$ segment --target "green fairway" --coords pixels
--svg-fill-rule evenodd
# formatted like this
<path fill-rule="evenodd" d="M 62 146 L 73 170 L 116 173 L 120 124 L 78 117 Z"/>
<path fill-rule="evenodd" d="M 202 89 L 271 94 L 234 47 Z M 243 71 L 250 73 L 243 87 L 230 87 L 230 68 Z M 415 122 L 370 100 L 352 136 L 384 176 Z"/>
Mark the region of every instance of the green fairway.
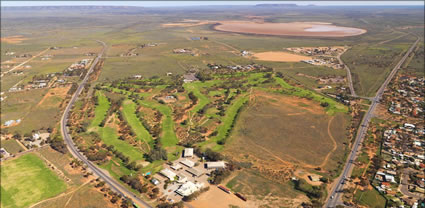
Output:
<path fill-rule="evenodd" d="M 201 93 L 199 88 L 201 87 L 203 83 L 199 82 L 195 82 L 197 83 L 188 83 L 184 84 L 184 88 L 189 92 L 191 92 L 198 98 L 198 102 L 196 106 L 190 111 L 193 113 L 195 113 L 202 109 L 205 105 L 207 105 L 210 101 L 208 98 L 208 97 Z"/>
<path fill-rule="evenodd" d="M 149 145 L 153 145 L 153 141 L 152 137 L 148 131 L 143 125 L 137 117 L 135 111 L 136 113 L 136 105 L 133 101 L 129 100 L 125 100 L 122 107 L 123 107 L 122 111 L 125 118 L 129 124 L 136 134 L 138 140 L 142 140 L 149 144 Z"/>
<path fill-rule="evenodd" d="M 283 93 L 286 94 L 292 95 L 303 98 L 309 98 L 321 103 L 324 102 L 330 104 L 326 107 L 326 111 L 331 115 L 332 115 L 337 112 L 348 112 L 348 108 L 345 106 L 332 99 L 318 94 L 308 90 L 292 86 L 287 83 L 282 79 L 277 77 L 275 77 L 276 82 L 280 85 L 285 89 Z"/>
<path fill-rule="evenodd" d="M 114 145 L 115 149 L 121 152 L 126 156 L 130 157 L 130 161 L 134 161 L 143 160 L 143 153 L 125 141 L 118 139 L 118 135 L 117 134 L 116 129 L 109 127 L 102 127 L 104 128 L 99 128 L 98 132 L 102 139 L 105 144 L 110 145 Z"/>
<path fill-rule="evenodd" d="M 248 95 L 243 95 L 235 99 L 235 100 L 228 109 L 223 119 L 221 124 L 217 129 L 217 136 L 214 137 L 202 143 L 201 146 L 208 144 L 212 142 L 220 142 L 220 141 L 224 143 L 234 125 L 235 120 L 242 106 L 248 101 L 249 97 Z M 221 150 L 223 147 L 223 145 L 217 145 L 212 149 L 217 150 Z"/>
<path fill-rule="evenodd" d="M 162 121 L 162 131 L 161 140 L 160 138 L 161 144 L 165 147 L 169 147 L 174 146 L 178 143 L 178 139 L 175 134 L 174 126 L 174 122 L 172 116 L 172 111 L 170 107 L 166 105 L 160 104 L 153 101 L 141 100 L 139 100 L 140 104 L 149 108 L 153 108 L 159 110 L 165 117 Z"/>
<path fill-rule="evenodd" d="M 102 121 L 106 115 L 107 112 L 110 106 L 110 103 L 105 95 L 99 91 L 96 92 L 96 93 L 98 101 L 98 104 L 95 109 L 95 117 L 92 121 L 90 127 L 97 127 Z"/>
<path fill-rule="evenodd" d="M 53 197 L 66 190 L 67 186 L 55 173 L 51 171 L 39 157 L 34 154 L 30 153 L 13 160 L 6 161 L 2 163 L 1 180 L 1 207 L 8 208 L 28 207 L 30 205 L 42 200 Z"/>

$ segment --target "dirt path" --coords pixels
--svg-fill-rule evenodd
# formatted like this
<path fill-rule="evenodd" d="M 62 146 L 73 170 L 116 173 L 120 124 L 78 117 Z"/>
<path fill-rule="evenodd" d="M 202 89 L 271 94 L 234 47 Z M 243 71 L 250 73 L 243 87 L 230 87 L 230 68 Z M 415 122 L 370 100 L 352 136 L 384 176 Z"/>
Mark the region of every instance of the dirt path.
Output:
<path fill-rule="evenodd" d="M 73 190 L 67 193 L 63 193 L 54 197 L 46 199 L 36 203 L 36 204 L 31 205 L 29 208 L 32 208 L 38 205 L 48 201 L 60 198 L 68 195 L 71 194 L 75 193 L 76 191 L 80 189 L 84 186 L 90 182 L 90 180 L 86 182 L 80 186 Z M 70 201 L 70 199 L 73 197 L 71 196 L 69 200 L 67 202 L 64 207 L 66 207 Z"/>
<path fill-rule="evenodd" d="M 327 155 L 322 163 L 321 163 L 320 167 L 323 168 L 326 164 L 328 161 L 331 154 L 337 149 L 337 145 L 336 141 L 332 135 L 331 130 L 330 132 L 330 127 L 332 122 L 335 117 L 333 117 L 329 120 L 328 125 L 327 132 L 333 143 L 333 148 Z"/>
<path fill-rule="evenodd" d="M 14 67 L 8 71 L 5 72 L 1 74 L 1 78 L 2 77 L 6 74 L 13 71 L 27 63 L 43 54 L 49 50 L 51 49 L 49 48 L 47 48 L 36 55 L 32 57 L 18 65 Z"/>
<path fill-rule="evenodd" d="M 256 146 L 268 153 L 272 156 L 286 165 L 290 165 L 291 163 L 282 159 L 276 155 L 272 152 L 265 148 L 257 144 L 250 140 L 247 141 L 249 141 Z"/>

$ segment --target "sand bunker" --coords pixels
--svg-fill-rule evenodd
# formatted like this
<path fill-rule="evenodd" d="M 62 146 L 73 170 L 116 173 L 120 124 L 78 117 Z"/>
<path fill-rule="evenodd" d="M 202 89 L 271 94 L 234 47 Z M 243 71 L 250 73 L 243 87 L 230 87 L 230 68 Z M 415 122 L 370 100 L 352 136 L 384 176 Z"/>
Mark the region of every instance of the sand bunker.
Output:
<path fill-rule="evenodd" d="M 293 54 L 286 52 L 281 52 L 278 51 L 274 52 L 268 52 L 256 53 L 252 56 L 258 60 L 267 61 L 286 62 L 299 62 L 303 60 L 309 60 L 313 59 L 311 57 Z"/>
<path fill-rule="evenodd" d="M 3 42 L 13 44 L 21 43 L 23 41 L 28 39 L 26 38 L 25 38 L 22 36 L 11 36 L 7 37 L 3 37 L 1 38 L 1 42 Z"/>
<path fill-rule="evenodd" d="M 290 36 L 300 36 L 323 37 L 339 37 L 354 36 L 363 34 L 367 32 L 366 30 L 357 28 L 343 27 L 332 25 L 331 23 L 319 22 L 302 22 L 280 23 L 263 23 L 244 21 L 224 21 L 217 24 L 214 28 L 220 31 L 240 33 L 255 34 L 267 35 Z"/>

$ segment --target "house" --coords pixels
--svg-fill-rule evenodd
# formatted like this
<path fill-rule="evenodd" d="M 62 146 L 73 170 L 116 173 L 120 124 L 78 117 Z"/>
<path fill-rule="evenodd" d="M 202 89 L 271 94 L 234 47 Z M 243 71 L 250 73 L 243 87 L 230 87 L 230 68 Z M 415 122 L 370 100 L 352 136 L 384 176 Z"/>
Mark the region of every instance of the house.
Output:
<path fill-rule="evenodd" d="M 160 173 L 171 181 L 175 180 L 176 174 L 169 169 L 167 168 L 166 168 L 162 170 L 161 169 Z"/>
<path fill-rule="evenodd" d="M 205 173 L 201 170 L 193 168 L 190 168 L 186 170 L 188 173 L 192 174 L 193 177 L 199 177 L 203 175 Z"/>
<path fill-rule="evenodd" d="M 182 164 L 190 168 L 191 168 L 195 166 L 195 162 L 185 159 L 185 160 L 179 162 Z"/>
<path fill-rule="evenodd" d="M 183 75 L 184 81 L 183 79 L 184 83 L 186 83 L 196 81 L 198 81 L 198 77 L 197 79 L 194 73 L 189 73 L 191 74 L 187 74 Z"/>
<path fill-rule="evenodd" d="M 226 165 L 224 161 L 218 161 L 216 162 L 207 162 L 206 164 L 206 168 L 209 169 L 221 169 L 226 167 Z"/>
<path fill-rule="evenodd" d="M 204 184 L 202 183 L 194 183 L 190 181 L 187 182 L 179 187 L 180 188 L 176 190 L 176 193 L 182 196 L 188 196 L 202 188 Z"/>
<path fill-rule="evenodd" d="M 184 149 L 184 153 L 183 157 L 193 157 L 193 148 L 186 148 Z"/>

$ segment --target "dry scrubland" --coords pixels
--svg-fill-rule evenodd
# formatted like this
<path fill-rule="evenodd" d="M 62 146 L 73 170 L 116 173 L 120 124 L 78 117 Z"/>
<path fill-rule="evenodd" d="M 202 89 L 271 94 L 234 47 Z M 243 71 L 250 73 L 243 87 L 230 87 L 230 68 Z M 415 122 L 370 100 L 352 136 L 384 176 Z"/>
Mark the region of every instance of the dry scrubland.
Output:
<path fill-rule="evenodd" d="M 255 102 L 250 104 L 242 113 L 240 119 L 237 123 L 236 132 L 230 139 L 231 142 L 224 152 L 237 158 L 245 155 L 256 158 L 260 164 L 264 159 L 268 162 L 273 161 L 277 165 L 283 161 L 298 164 L 309 168 L 322 167 L 327 167 L 328 162 L 334 164 L 341 156 L 342 142 L 346 142 L 345 130 L 348 120 L 341 114 L 330 116 L 326 114 L 322 107 L 316 102 L 305 99 L 262 92 L 259 91 L 255 93 Z"/>

